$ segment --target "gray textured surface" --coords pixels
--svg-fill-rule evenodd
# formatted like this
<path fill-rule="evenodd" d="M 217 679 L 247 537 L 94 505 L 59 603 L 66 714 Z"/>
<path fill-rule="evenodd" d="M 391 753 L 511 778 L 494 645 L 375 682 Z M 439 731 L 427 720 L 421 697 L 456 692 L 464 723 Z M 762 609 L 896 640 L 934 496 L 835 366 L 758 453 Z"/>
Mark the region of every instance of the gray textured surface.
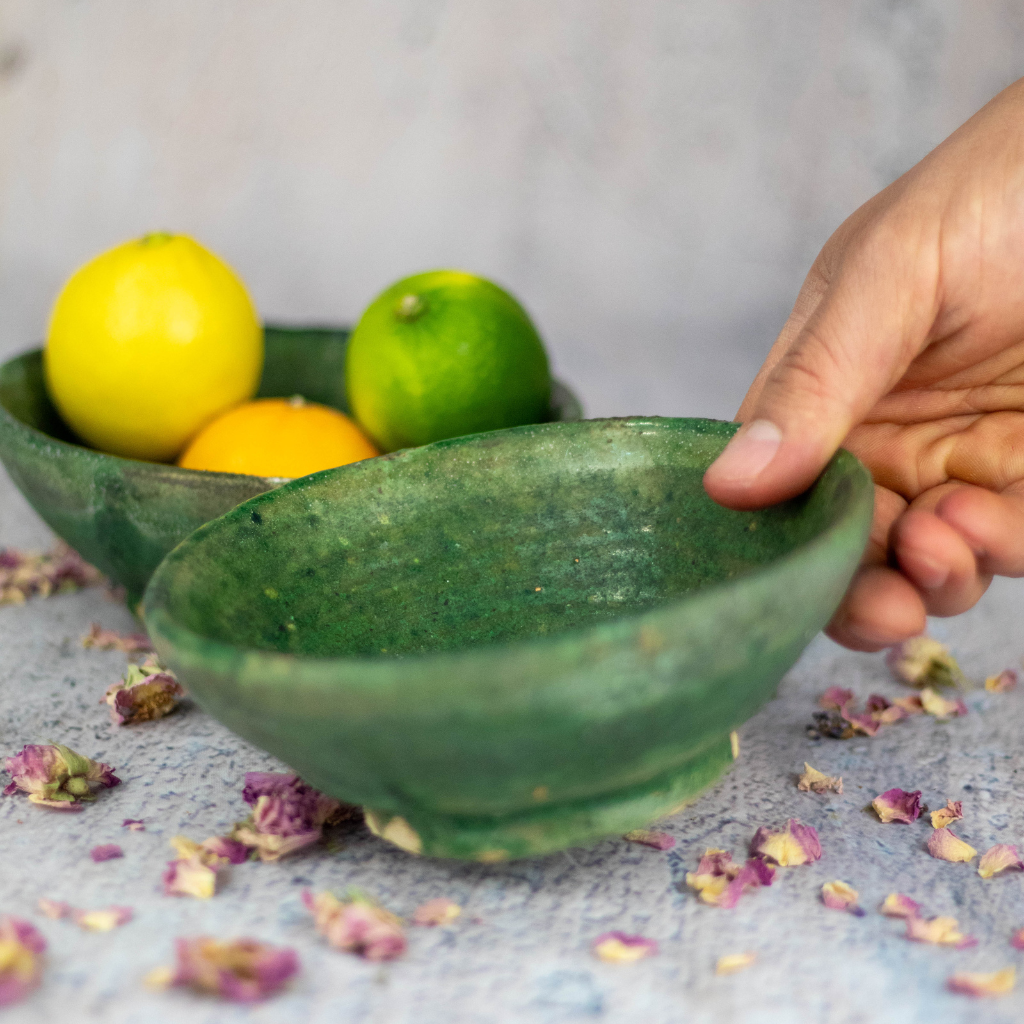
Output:
<path fill-rule="evenodd" d="M 877 792 L 893 786 L 920 788 L 933 808 L 949 797 L 964 800 L 965 818 L 957 832 L 977 847 L 1024 840 L 1024 810 L 1016 793 L 1023 763 L 1024 693 L 969 696 L 970 716 L 944 724 L 922 717 L 891 727 L 873 740 L 811 742 L 803 734 L 817 695 L 831 684 L 898 694 L 879 656 L 851 654 L 819 638 L 782 683 L 779 697 L 743 729 L 740 761 L 716 788 L 663 826 L 679 840 L 668 854 L 616 840 L 552 857 L 498 867 L 412 859 L 362 832 L 340 835 L 341 851 L 318 847 L 276 864 L 245 863 L 211 902 L 160 896 L 159 877 L 176 832 L 198 839 L 221 832 L 246 811 L 240 795 L 244 771 L 278 767 L 192 706 L 158 723 L 114 729 L 98 699 L 124 668 L 124 655 L 82 650 L 78 639 L 92 621 L 127 631 L 133 624 L 128 612 L 95 590 L 0 610 L 0 754 L 30 742 L 58 741 L 113 764 L 124 782 L 73 818 L 33 807 L 21 796 L 0 799 L 0 910 L 34 919 L 51 943 L 44 985 L 29 1001 L 3 1015 L 13 1024 L 62 1019 L 73 1006 L 77 1018 L 116 1024 L 225 1021 L 558 1024 L 586 1020 L 760 1024 L 1015 1021 L 1024 1013 L 1024 991 L 982 1007 L 944 991 L 944 979 L 955 969 L 992 970 L 1021 960 L 1007 940 L 1024 922 L 1023 875 L 981 881 L 973 867 L 933 861 L 923 849 L 929 826 L 882 825 L 863 808 Z M 148 969 L 169 961 L 173 936 L 197 933 L 226 937 L 244 934 L 297 948 L 303 971 L 287 992 L 258 1009 L 234 1008 L 182 993 L 150 994 L 140 984 Z M 298 895 L 307 887 L 360 886 L 403 915 L 430 897 L 450 896 L 466 908 L 462 922 L 447 930 L 412 929 L 407 957 L 378 967 L 328 949 L 316 938 Z M 825 856 L 813 866 L 781 870 L 775 886 L 747 895 L 732 912 L 700 905 L 681 884 L 708 844 L 741 852 L 759 824 L 780 825 L 792 814 L 819 829 Z M 936 625 L 975 679 L 1019 661 L 1024 649 L 1024 585 L 1002 580 L 972 613 Z M 895 888 L 914 896 L 933 914 L 953 914 L 981 943 L 965 952 L 909 943 L 898 923 L 874 913 L 881 898 Z M 110 934 L 85 934 L 69 923 L 44 920 L 33 907 L 42 895 L 89 908 L 128 903 L 137 919 Z M 592 938 L 609 928 L 638 932 L 660 940 L 660 956 L 631 966 L 599 963 L 588 950 Z M 0 543 L 44 543 L 46 534 L 4 478 L 0 483 Z M 869 914 L 861 919 L 825 909 L 817 897 L 821 883 L 838 878 L 857 886 Z M 805 759 L 846 779 L 843 797 L 798 793 L 794 777 Z M 755 950 L 759 963 L 733 978 L 713 976 L 718 955 Z M 125 858 L 93 865 L 87 851 L 107 841 L 123 845 Z M 133 834 L 119 827 L 123 817 L 145 818 L 148 831 Z"/>

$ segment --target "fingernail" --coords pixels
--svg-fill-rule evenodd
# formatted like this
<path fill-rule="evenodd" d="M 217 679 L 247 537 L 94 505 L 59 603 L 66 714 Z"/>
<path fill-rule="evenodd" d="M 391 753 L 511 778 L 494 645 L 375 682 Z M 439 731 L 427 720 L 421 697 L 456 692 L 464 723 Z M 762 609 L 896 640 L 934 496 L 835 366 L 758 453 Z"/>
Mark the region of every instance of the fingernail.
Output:
<path fill-rule="evenodd" d="M 782 434 L 778 427 L 768 420 L 755 420 L 743 426 L 728 444 L 713 465 L 715 475 L 718 479 L 733 482 L 752 481 L 765 469 L 775 456 L 781 442 Z"/>

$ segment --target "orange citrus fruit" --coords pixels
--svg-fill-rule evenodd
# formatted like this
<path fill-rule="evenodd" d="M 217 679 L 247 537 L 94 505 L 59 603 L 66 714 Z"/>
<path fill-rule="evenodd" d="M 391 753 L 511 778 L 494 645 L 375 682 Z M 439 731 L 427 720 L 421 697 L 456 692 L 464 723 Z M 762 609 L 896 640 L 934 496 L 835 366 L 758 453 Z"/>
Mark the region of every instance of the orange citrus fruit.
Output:
<path fill-rule="evenodd" d="M 201 430 L 178 460 L 179 466 L 192 469 L 228 472 L 268 477 L 293 478 L 376 456 L 380 453 L 349 418 L 337 410 L 295 397 L 290 399 L 266 398 L 250 402 L 225 412 Z"/>
<path fill-rule="evenodd" d="M 551 386 L 548 362 L 543 344 L 527 313 L 509 293 L 483 278 L 457 270 L 437 270 L 404 278 L 380 294 L 364 312 L 351 337 L 346 356 L 346 384 L 350 407 L 360 424 L 386 452 L 456 436 L 541 421 L 548 416 Z"/>
<path fill-rule="evenodd" d="M 88 443 L 104 451 L 131 458 L 159 461 L 173 460 L 199 429 L 219 413 L 253 397 L 260 381 L 263 359 L 263 333 L 255 308 L 241 280 L 222 260 L 185 235 L 154 234 L 125 243 L 96 257 L 75 272 L 61 290 L 52 311 L 44 356 L 45 378 L 51 398 L 68 425 Z"/>

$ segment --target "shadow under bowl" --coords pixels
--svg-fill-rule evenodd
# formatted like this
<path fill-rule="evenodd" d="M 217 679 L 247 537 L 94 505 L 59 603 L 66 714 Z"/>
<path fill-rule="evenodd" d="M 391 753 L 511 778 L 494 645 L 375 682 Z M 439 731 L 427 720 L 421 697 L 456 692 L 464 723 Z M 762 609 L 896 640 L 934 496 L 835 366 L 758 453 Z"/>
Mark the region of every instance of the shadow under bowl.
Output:
<path fill-rule="evenodd" d="M 365 809 L 371 828 L 410 852 L 491 861 L 547 853 L 632 829 L 675 811 L 715 780 L 731 760 L 729 734 L 772 697 L 779 679 L 833 613 L 855 569 L 868 535 L 874 497 L 870 476 L 852 455 L 840 451 L 808 493 L 758 512 L 734 512 L 715 505 L 702 490 L 702 474 L 736 429 L 734 424 L 692 419 L 629 418 L 521 427 L 441 442 L 302 478 L 245 503 L 195 532 L 163 561 L 147 589 L 143 615 L 158 650 L 206 710 L 242 736 L 284 760 L 313 786 Z"/>
<path fill-rule="evenodd" d="M 23 496 L 53 531 L 116 583 L 124 586 L 129 607 L 135 608 L 152 573 L 165 555 L 200 525 L 219 516 L 245 500 L 282 484 L 282 479 L 184 469 L 172 465 L 126 459 L 86 447 L 65 424 L 50 401 L 44 383 L 41 349 L 14 358 L 0 366 L 0 459 Z M 288 397 L 295 394 L 348 412 L 344 375 L 347 328 L 288 328 L 268 325 L 265 329 L 265 364 L 258 397 Z M 572 420 L 583 416 L 577 399 L 563 384 L 553 385 L 551 419 Z"/>

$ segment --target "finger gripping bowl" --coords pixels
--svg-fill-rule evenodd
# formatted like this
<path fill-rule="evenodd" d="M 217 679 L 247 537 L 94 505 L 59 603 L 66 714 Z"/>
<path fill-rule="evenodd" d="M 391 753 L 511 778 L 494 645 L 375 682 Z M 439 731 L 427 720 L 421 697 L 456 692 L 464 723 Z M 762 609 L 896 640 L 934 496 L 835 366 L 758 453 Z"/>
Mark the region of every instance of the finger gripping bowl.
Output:
<path fill-rule="evenodd" d="M 157 648 L 207 710 L 236 732 L 280 757 L 315 787 L 366 808 L 370 828 L 413 853 L 491 861 L 545 853 L 637 827 L 679 808 L 715 780 L 731 760 L 729 732 L 754 713 L 837 606 L 864 547 L 872 511 L 872 481 L 851 454 L 840 452 L 809 492 L 797 499 L 756 513 L 724 510 L 705 497 L 701 476 L 736 428 L 716 421 L 652 418 L 545 424 L 446 441 L 306 477 L 246 502 L 193 534 L 162 561 L 146 592 L 144 616 Z"/>

